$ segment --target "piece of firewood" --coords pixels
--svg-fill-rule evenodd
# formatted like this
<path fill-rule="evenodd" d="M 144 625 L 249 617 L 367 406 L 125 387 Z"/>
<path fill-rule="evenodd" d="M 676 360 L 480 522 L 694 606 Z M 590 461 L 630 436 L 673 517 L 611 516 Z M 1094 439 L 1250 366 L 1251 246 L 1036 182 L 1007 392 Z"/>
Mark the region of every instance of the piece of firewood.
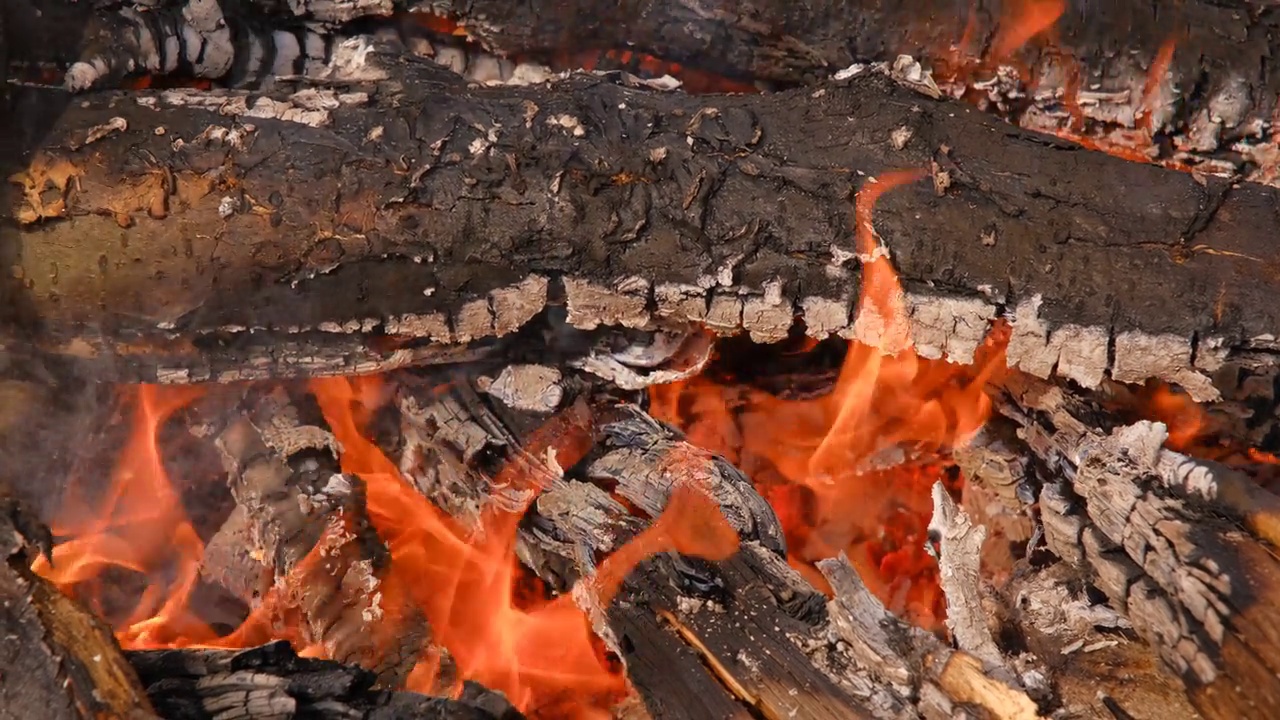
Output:
<path fill-rule="evenodd" d="M 623 50 L 679 64 L 671 72 L 708 71 L 746 82 L 812 83 L 852 64 L 914 56 L 903 68 L 933 92 L 968 96 L 1030 127 L 1083 134 L 1135 158 L 1160 157 L 1230 171 L 1239 168 L 1268 183 L 1280 179 L 1280 151 L 1270 131 L 1280 83 L 1259 69 L 1274 52 L 1280 13 L 1247 0 L 1232 3 L 1186 0 L 1173 11 L 1133 0 L 1104 3 L 1071 3 L 1064 0 L 926 0 L 903 5 L 854 0 L 818 4 L 755 0 L 736 5 L 732 12 L 710 13 L 696 3 L 647 1 L 610 6 L 594 0 L 540 1 L 516 5 L 489 0 L 409 1 L 371 4 L 328 0 L 290 4 L 287 9 L 268 1 L 228 6 L 216 16 L 226 23 L 198 22 L 180 16 L 185 1 L 147 2 L 152 15 L 174 19 L 147 24 L 133 15 L 98 12 L 91 17 L 97 28 L 75 54 L 68 55 L 68 42 L 59 37 L 63 63 L 77 58 L 85 65 L 72 70 L 76 85 L 139 66 L 160 70 L 176 53 L 164 39 L 186 28 L 220 50 L 217 62 L 189 61 L 201 76 L 233 83 L 262 82 L 276 69 L 262 59 L 300 54 L 287 45 L 278 46 L 266 28 L 299 32 L 299 14 L 328 23 L 306 29 L 339 45 L 352 20 L 403 32 L 405 10 L 447 15 L 473 43 L 518 59 L 555 63 L 605 50 Z M 299 69 L 320 76 L 334 73 L 321 57 Z M 21 47 L 19 57 L 50 57 L 47 47 Z M 138 32 L 158 34 L 149 42 L 138 42 Z M 752 87 L 742 81 L 726 87 Z"/>
<path fill-rule="evenodd" d="M 214 440 L 222 454 L 236 508 L 207 546 L 201 571 L 208 580 L 218 583 L 254 608 L 266 612 L 273 626 L 291 626 L 297 634 L 290 638 L 304 646 L 322 646 L 326 657 L 359 665 L 375 673 L 383 687 L 397 687 L 409 673 L 426 643 L 427 629 L 419 613 L 411 609 L 385 606 L 401 597 L 383 587 L 390 555 L 368 517 L 363 482 L 358 476 L 339 472 L 339 443 L 327 429 L 305 422 L 283 387 L 252 389 L 242 411 Z M 259 630 L 249 626 L 240 632 L 247 638 L 258 638 Z"/>
<path fill-rule="evenodd" d="M 245 720 L 280 720 L 302 716 L 319 720 L 408 720 L 427 717 L 442 720 L 518 720 L 523 717 L 513 711 L 490 713 L 481 703 L 379 689 L 375 688 L 375 675 L 359 667 L 333 661 L 298 657 L 288 643 L 281 641 L 239 651 L 186 649 L 128 652 L 128 658 L 140 675 L 155 706 L 165 720 L 203 720 L 210 717 L 233 717 Z"/>
<path fill-rule="evenodd" d="M 1107 375 L 1129 382 L 1155 376 L 1181 384 L 1200 399 L 1217 395 L 1208 374 L 1236 352 L 1265 344 L 1280 322 L 1267 299 L 1277 288 L 1254 258 L 1267 257 L 1275 190 L 1139 165 L 1011 128 L 984 114 L 900 88 L 874 71 L 802 90 L 758 96 L 688 97 L 581 77 L 543 87 L 470 89 L 444 71 L 391 59 L 382 83 L 275 91 L 268 96 L 187 90 L 85 96 L 69 110 L 7 187 L 5 205 L 18 219 L 18 299 L 43 329 L 37 341 L 114 377 L 174 382 L 287 374 L 350 373 L 459 358 L 464 344 L 516 331 L 549 303 L 562 305 L 569 325 L 638 327 L 689 320 L 763 341 L 783 339 L 799 317 L 813 336 L 856 335 L 850 315 L 858 274 L 848 217 L 850 195 L 890 170 L 930 169 L 934 180 L 901 187 L 879 201 L 873 223 L 907 284 L 916 344 L 922 354 L 968 361 L 990 320 L 1002 314 L 1014 323 L 1009 364 L 1043 375 L 1054 371 L 1092 387 Z M 173 225 L 218 229 L 187 235 L 175 248 Z"/>
<path fill-rule="evenodd" d="M 1165 427 L 1145 421 L 1126 426 L 1106 426 L 1106 415 L 1062 387 L 1015 375 L 1005 381 L 1005 413 L 1021 422 L 1026 443 L 1051 472 L 1039 496 L 1046 546 L 1069 564 L 1079 569 L 1185 681 L 1190 700 L 1206 718 L 1263 717 L 1280 704 L 1280 638 L 1273 629 L 1280 626 L 1280 565 L 1266 545 L 1222 516 L 1234 515 L 1243 526 L 1264 537 L 1274 534 L 1276 500 L 1233 471 L 1164 449 Z"/>
<path fill-rule="evenodd" d="M 48 530 L 0 485 L 0 634 L 4 637 L 0 652 L 0 719 L 48 718 L 52 720 L 87 720 L 106 717 L 134 720 L 156 717 L 135 673 L 124 657 L 109 628 L 102 621 L 29 568 L 35 551 L 50 556 L 52 539 Z"/>

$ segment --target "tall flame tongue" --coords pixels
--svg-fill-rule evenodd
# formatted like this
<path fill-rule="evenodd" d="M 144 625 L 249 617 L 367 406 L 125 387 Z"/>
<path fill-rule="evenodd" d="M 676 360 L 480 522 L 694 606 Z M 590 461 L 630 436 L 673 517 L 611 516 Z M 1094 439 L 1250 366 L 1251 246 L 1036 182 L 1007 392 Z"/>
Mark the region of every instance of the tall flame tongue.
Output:
<path fill-rule="evenodd" d="M 124 647 L 143 648 L 212 640 L 213 632 L 185 611 L 199 574 L 203 545 L 169 482 L 157 444 L 158 431 L 172 414 L 200 396 L 199 387 L 171 388 L 143 384 L 137 391 L 135 411 L 136 421 L 105 496 L 94 509 L 84 499 L 65 500 L 60 514 L 64 521 L 53 525 L 54 534 L 72 538 L 54 548 L 52 567 L 41 557 L 33 568 L 67 591 L 94 580 L 107 570 L 123 568 L 152 580 L 126 619 L 117 623 L 117 636 Z"/>
<path fill-rule="evenodd" d="M 548 601 L 516 598 L 521 579 L 514 548 L 518 523 L 529 503 L 544 487 L 548 471 L 540 460 L 552 454 L 564 467 L 575 463 L 590 447 L 591 437 L 571 413 L 553 419 L 531 437 L 526 454 L 512 459 L 494 481 L 526 499 L 521 507 L 490 510 L 471 535 L 412 488 L 364 432 L 371 415 L 390 393 L 377 377 L 317 379 L 309 385 L 342 448 L 341 469 L 364 480 L 369 514 L 392 559 L 379 584 L 386 617 L 368 631 L 394 653 L 399 620 L 414 607 L 431 623 L 432 642 L 450 652 L 461 680 L 475 680 L 504 693 L 518 709 L 536 718 L 603 718 L 628 689 L 620 669 L 607 661 L 591 628 L 592 614 L 607 607 L 632 569 L 646 557 L 668 550 L 720 560 L 736 551 L 738 538 L 713 502 L 697 488 L 683 487 L 673 494 L 666 510 L 649 528 L 601 562 L 595 574 L 580 581 L 574 592 Z M 64 501 L 54 532 L 70 539 L 55 548 L 53 566 L 40 559 L 33 567 L 70 594 L 83 598 L 103 614 L 106 603 L 93 594 L 108 584 L 107 571 L 131 570 L 146 586 L 126 618 L 115 623 L 117 637 L 126 649 L 192 646 L 244 647 L 282 638 L 300 645 L 306 635 L 280 595 L 305 596 L 309 579 L 326 570 L 328 533 L 232 634 L 220 637 L 188 609 L 205 550 L 166 474 L 158 443 L 159 430 L 173 413 L 202 394 L 201 388 L 142 386 L 137 389 L 134 426 L 105 496 L 98 504 Z M 439 686 L 438 663 L 429 651 L 408 678 L 410 689 L 429 691 Z M 324 656 L 323 645 L 300 646 L 303 655 Z"/>
<path fill-rule="evenodd" d="M 653 390 L 652 413 L 686 428 L 692 441 L 737 461 L 754 479 L 778 512 L 788 536 L 794 564 L 820 587 L 826 584 L 809 563 L 846 551 L 870 586 L 892 609 L 928 626 L 940 620 L 944 605 L 936 584 L 936 567 L 923 550 L 930 507 L 929 487 L 946 471 L 948 451 L 966 442 L 985 422 L 992 407 L 983 387 L 1004 364 L 1004 338 L 997 333 L 989 339 L 972 368 L 921 358 L 913 348 L 903 288 L 872 228 L 872 207 L 885 192 L 923 177 L 917 170 L 888 173 L 867 183 L 856 197 L 854 227 L 863 273 L 854 331 L 865 342 L 851 341 L 833 391 L 818 399 L 788 400 L 757 390 L 723 387 L 703 377 Z"/>

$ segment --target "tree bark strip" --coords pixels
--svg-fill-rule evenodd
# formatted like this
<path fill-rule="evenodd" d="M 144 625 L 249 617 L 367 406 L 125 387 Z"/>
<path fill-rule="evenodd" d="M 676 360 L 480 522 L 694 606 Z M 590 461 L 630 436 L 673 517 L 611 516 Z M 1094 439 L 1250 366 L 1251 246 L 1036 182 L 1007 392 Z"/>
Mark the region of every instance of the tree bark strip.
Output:
<path fill-rule="evenodd" d="M 565 306 L 569 324 L 636 326 L 690 320 L 764 341 L 781 339 L 800 316 L 813 335 L 857 335 L 848 314 L 857 288 L 850 223 L 851 194 L 882 173 L 903 168 L 931 168 L 933 179 L 889 192 L 876 207 L 875 226 L 907 284 L 920 352 L 967 362 L 992 317 L 1015 319 L 1010 363 L 1044 375 L 1054 370 L 1093 386 L 1108 372 L 1121 381 L 1165 377 L 1213 397 L 1207 376 L 1235 351 L 1266 345 L 1280 324 L 1273 298 L 1280 283 L 1269 267 L 1278 191 L 1132 163 L 1016 129 L 956 103 L 932 101 L 872 73 L 787 94 L 694 98 L 623 87 L 597 78 L 578 78 L 549 87 L 469 89 L 436 68 L 396 65 L 397 80 L 340 94 L 310 88 L 295 96 L 189 92 L 91 95 L 69 109 L 30 164 L 8 184 L 4 207 L 20 224 L 7 230 L 10 309 L 44 348 L 86 359 L 104 378 L 182 380 L 357 371 L 439 357 L 440 347 L 513 332 L 548 303 Z"/>

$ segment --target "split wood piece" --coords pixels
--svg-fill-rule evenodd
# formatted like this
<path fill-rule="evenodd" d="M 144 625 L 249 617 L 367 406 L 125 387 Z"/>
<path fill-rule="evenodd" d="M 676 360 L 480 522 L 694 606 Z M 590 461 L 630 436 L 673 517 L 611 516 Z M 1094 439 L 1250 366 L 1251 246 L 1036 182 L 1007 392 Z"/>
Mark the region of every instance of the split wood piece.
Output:
<path fill-rule="evenodd" d="M 956 651 L 944 646 L 935 636 L 908 625 L 888 612 L 863 583 L 844 555 L 838 558 L 821 560 L 816 565 L 833 588 L 834 596 L 828 606 L 829 622 L 834 635 L 845 642 L 860 668 L 882 684 L 897 706 L 915 707 L 923 717 L 953 717 L 957 705 L 965 704 L 982 707 L 992 718 L 1030 720 L 1040 717 L 1037 705 L 1011 678 L 998 649 L 994 650 L 995 668 L 963 650 Z"/>
<path fill-rule="evenodd" d="M 402 596 L 383 587 L 389 555 L 368 518 L 362 481 L 357 476 L 338 473 L 339 442 L 325 429 L 304 423 L 283 387 L 251 392 L 245 410 L 216 437 L 237 506 L 207 547 L 201 573 L 274 620 L 289 618 L 302 626 L 296 642 L 323 647 L 326 657 L 360 665 L 374 672 L 385 687 L 397 687 L 412 669 L 425 642 L 426 625 L 418 613 L 386 606 Z"/>
<path fill-rule="evenodd" d="M 771 612 L 746 598 L 726 616 L 715 611 L 695 619 L 690 614 L 699 602 L 697 590 L 672 590 L 659 606 L 650 595 L 655 585 L 678 583 L 693 589 L 708 581 L 716 586 L 702 590 L 731 598 L 753 586 L 744 576 L 728 588 L 700 569 L 706 562 L 655 559 L 641 566 L 609 609 L 598 608 L 586 595 L 580 599 L 605 640 L 628 664 L 628 675 L 654 718 L 700 718 L 712 711 L 717 716 L 748 718 L 755 712 L 778 718 L 797 712 L 806 717 L 862 717 L 853 700 L 817 670 L 781 632 L 779 610 Z M 647 446 L 680 452 L 689 466 L 677 470 L 690 482 L 704 483 L 734 524 L 749 537 L 782 538 L 775 516 L 761 500 L 743 501 L 743 491 L 714 458 L 681 442 L 676 435 L 632 407 L 612 413 L 613 423 L 596 420 L 597 447 L 587 459 L 587 475 L 610 479 L 628 464 L 655 485 L 647 488 L 642 477 L 623 495 L 660 513 L 674 484 L 666 474 L 677 469 L 660 453 L 633 452 Z M 565 591 L 594 571 L 597 559 L 608 556 L 648 524 L 595 485 L 555 478 L 537 498 L 519 539 L 518 553 L 550 585 Z M 431 418 L 449 420 L 432 434 L 417 432 L 416 436 L 430 439 L 428 456 L 452 457 L 436 467 L 456 467 L 465 447 L 504 447 L 505 453 L 531 457 L 527 441 L 460 383 L 432 405 Z M 459 503 L 445 495 L 442 506 L 460 508 L 466 517 L 492 502 L 508 503 L 491 490 L 489 499 L 472 495 Z M 436 484 L 419 484 L 437 493 L 467 483 Z M 759 549 L 785 568 L 776 550 Z M 576 463 L 562 458 L 556 461 L 571 469 Z M 557 477 L 557 468 L 548 466 L 543 472 Z M 641 655 L 633 665 L 629 659 L 632 652 Z M 470 438 L 459 448 L 457 438 Z M 482 474 L 474 465 L 469 474 Z"/>
<path fill-rule="evenodd" d="M 297 657 L 287 642 L 280 641 L 244 650 L 180 650 L 132 651 L 126 654 L 147 687 L 147 692 L 165 720 L 201 720 L 232 717 L 247 720 L 276 720 L 280 718 L 305 717 L 320 720 L 411 720 L 419 717 L 446 720 L 518 720 L 521 716 L 516 712 L 491 713 L 479 703 L 376 689 L 375 675 L 357 666 L 330 661 Z"/>
<path fill-rule="evenodd" d="M 494 458 L 511 457 L 529 447 L 498 417 L 494 404 L 484 401 L 466 376 L 456 376 L 444 387 L 405 380 L 398 389 L 400 443 L 388 453 L 397 460 L 403 476 L 431 501 L 473 531 L 484 512 L 522 507 L 531 497 L 494 483 Z M 628 678 L 641 697 L 649 715 L 660 720 L 697 720 L 709 716 L 747 720 L 751 714 L 708 670 L 698 655 L 651 612 L 636 612 L 611 625 L 615 648 L 627 661 Z M 545 515 L 533 514 L 517 539 L 517 554 L 552 587 L 565 592 L 594 566 L 590 547 L 608 555 L 644 528 L 642 523 L 597 487 L 553 478 L 550 489 L 536 499 L 537 506 L 553 517 L 555 507 L 579 515 L 591 529 L 628 528 L 591 541 L 564 533 L 565 525 L 546 521 Z M 577 490 L 588 490 L 579 503 L 567 500 Z M 555 476 L 557 469 L 546 465 L 541 472 Z M 564 396 L 563 404 L 575 403 L 574 397 Z M 597 629 L 610 637 L 609 626 Z M 556 463 L 569 463 L 569 458 L 557 458 Z"/>
<path fill-rule="evenodd" d="M 1022 421 L 1027 444 L 1049 468 L 1055 479 L 1045 484 L 1039 496 L 1046 543 L 1055 554 L 1085 573 L 1184 680 L 1192 703 L 1206 718 L 1267 717 L 1280 705 L 1280 634 L 1280 565 L 1266 545 L 1220 518 L 1221 512 L 1246 510 L 1237 493 L 1257 494 L 1239 487 L 1246 480 L 1163 448 L 1164 426 L 1145 422 L 1104 431 L 1090 418 L 1090 405 L 1057 386 L 1016 376 L 1006 382 L 1006 414 Z M 1244 516 L 1245 526 L 1265 529 L 1271 511 L 1262 511 L 1263 518 Z"/>
<path fill-rule="evenodd" d="M 849 223 L 850 194 L 887 170 L 931 167 L 934 181 L 897 189 L 877 204 L 874 224 L 910 291 L 908 303 L 919 353 L 967 363 L 994 317 L 1013 322 L 1009 364 L 1039 375 L 1059 374 L 1092 388 L 1107 375 L 1124 382 L 1156 377 L 1183 385 L 1200 400 L 1218 396 L 1208 375 L 1234 354 L 1270 343 L 1280 327 L 1276 282 L 1256 259 L 1268 257 L 1276 190 L 1144 166 L 1015 129 L 959 103 L 931 100 L 872 72 L 802 90 L 757 96 L 694 97 L 625 87 L 597 77 L 576 77 L 550 86 L 472 89 L 437 68 L 399 63 L 384 83 L 256 94 L 183 91 L 89 95 L 69 109 L 6 188 L 5 208 L 22 223 L 4 235 L 17 260 L 1 291 L 38 346 L 73 357 L 100 376 L 176 382 L 283 374 L 355 372 L 444 359 L 465 344 L 513 333 L 551 303 L 573 327 L 645 327 L 687 320 L 761 341 L 781 340 L 800 319 L 812 336 L 856 336 L 851 315 L 858 274 Z M 174 223 L 217 231 L 185 234 L 175 249 Z"/>
<path fill-rule="evenodd" d="M 734 694 L 768 717 L 809 716 L 910 717 L 922 712 L 912 688 L 892 688 L 905 677 L 880 676 L 859 665 L 847 646 L 833 644 L 839 636 L 830 629 L 825 598 L 785 563 L 779 550 L 751 540 L 734 558 L 721 563 L 698 563 L 676 558 L 655 558 L 643 565 L 629 584 L 633 591 L 609 611 L 612 628 L 646 607 L 654 611 L 699 653 Z M 663 498 L 674 481 L 704 482 L 679 463 L 695 461 L 698 456 L 679 454 L 670 444 L 670 432 L 635 409 L 623 407 L 601 428 L 608 441 L 601 456 L 587 460 L 580 477 L 616 481 L 615 492 L 651 516 L 661 505 L 643 498 Z M 594 485 L 571 481 L 538 497 L 533 525 L 548 551 L 581 558 L 583 546 L 593 553 L 608 550 L 644 523 Z M 956 662 L 949 683 L 963 676 L 985 689 L 1001 683 L 987 680 L 981 664 L 968 668 Z M 973 702 L 978 696 L 966 694 L 968 685 L 957 683 L 952 694 L 931 700 L 950 710 L 952 702 Z M 1022 698 L 1007 707 L 1036 708 L 1020 690 L 1007 688 L 1007 696 Z M 779 695 L 778 686 L 804 688 L 797 694 Z M 857 702 L 839 709 L 841 695 Z M 636 485 L 624 494 L 624 481 Z M 1009 713 L 998 717 L 1036 717 Z M 936 639 L 931 647 L 943 651 Z"/>
<path fill-rule="evenodd" d="M 959 503 L 972 518 L 987 529 L 988 535 L 982 549 L 983 576 L 1000 585 L 1009 577 L 1017 560 L 1026 555 L 1026 548 L 1036 531 L 1032 509 L 1037 488 L 1032 482 L 1030 453 L 1016 435 L 1018 425 L 1012 421 L 997 414 L 989 418 L 981 430 L 966 444 L 953 450 L 952 456 L 964 479 Z"/>
<path fill-rule="evenodd" d="M 156 717 L 135 673 L 125 659 L 109 628 L 98 618 L 29 569 L 35 551 L 50 555 L 52 540 L 48 530 L 25 508 L 0 484 L 0 634 L 4 639 L 0 646 L 0 719 L 47 718 L 51 720 L 88 720 L 106 717 L 140 720 Z"/>

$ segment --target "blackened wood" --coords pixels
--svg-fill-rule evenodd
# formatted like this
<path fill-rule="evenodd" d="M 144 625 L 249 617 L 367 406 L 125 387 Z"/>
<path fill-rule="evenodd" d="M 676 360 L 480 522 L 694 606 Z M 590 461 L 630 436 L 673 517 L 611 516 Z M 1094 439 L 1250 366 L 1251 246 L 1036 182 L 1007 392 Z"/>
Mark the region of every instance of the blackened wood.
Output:
<path fill-rule="evenodd" d="M 155 717 L 134 671 L 127 663 L 108 627 L 99 619 L 29 568 L 34 552 L 50 553 L 50 533 L 20 503 L 16 502 L 6 488 L 0 487 L 0 634 L 4 639 L 0 646 L 0 718 L 16 720 L 39 717 L 54 720 L 86 720 L 104 717 L 138 720 Z"/>
<path fill-rule="evenodd" d="M 959 104 L 933 101 L 871 74 L 776 96 L 698 98 L 651 92 L 584 77 L 549 87 L 473 90 L 422 69 L 411 83 L 365 88 L 372 95 L 306 95 L 255 113 L 309 119 L 320 126 L 245 115 L 246 94 L 94 95 L 70 109 L 27 171 L 7 186 L 6 209 L 22 222 L 7 234 L 19 303 L 44 345 L 96 362 L 104 375 L 168 380 L 231 379 L 273 372 L 348 372 L 440 358 L 434 346 L 511 332 L 536 312 L 544 294 L 566 305 L 568 322 L 585 327 L 693 319 L 728 332 L 741 327 L 760 340 L 783 338 L 799 314 L 816 335 L 853 331 L 848 313 L 857 279 L 848 216 L 851 194 L 890 169 L 933 168 L 934 180 L 900 188 L 878 203 L 875 225 L 912 292 L 916 315 L 951 320 L 916 325 L 927 351 L 966 361 L 990 317 L 1016 309 L 1017 363 L 1050 372 L 1059 355 L 1087 357 L 1062 364 L 1069 376 L 1095 385 L 1109 368 L 1119 379 L 1160 375 L 1210 391 L 1198 368 L 1277 329 L 1276 280 L 1266 269 L 1277 191 L 1138 165 L 1011 128 Z M 1148 336 L 1177 359 L 1153 361 Z M 95 126 L 107 134 L 85 145 Z"/>
<path fill-rule="evenodd" d="M 285 641 L 243 650 L 182 650 L 134 651 L 127 653 L 164 720 L 204 720 L 231 711 L 244 720 L 266 720 L 285 717 L 304 717 L 320 719 L 405 720 L 424 718 L 435 720 L 518 720 L 519 714 L 494 715 L 471 703 L 405 692 L 376 690 L 374 674 L 357 667 L 332 661 L 298 657 Z"/>
<path fill-rule="evenodd" d="M 1151 150 L 1157 155 L 1185 154 L 1274 163 L 1277 146 L 1268 131 L 1280 92 L 1280 81 L 1267 68 L 1275 52 L 1280 10 L 1259 0 L 1185 0 L 1174 5 L 1127 0 L 1105 3 L 1094 0 L 927 0 L 905 3 L 846 0 L 812 3 L 754 0 L 714 9 L 694 0 L 646 0 L 622 5 L 586 0 L 542 0 L 514 5 L 497 0 L 401 1 L 394 6 L 452 15 L 473 38 L 501 52 L 550 59 L 559 54 L 590 49 L 626 49 L 742 80 L 810 83 L 858 61 L 891 60 L 905 53 L 934 68 L 950 92 L 974 94 L 1020 120 L 1042 127 L 1096 130 L 1105 139 L 1111 130 L 1152 131 L 1166 141 Z M 308 11 L 335 21 L 390 12 L 389 6 L 325 0 L 301 3 Z M 298 8 L 260 1 L 255 10 L 275 13 L 275 22 L 286 22 Z M 1273 168 L 1259 173 L 1273 181 L 1277 176 Z M 997 67 L 1008 68 L 998 79 Z"/>

